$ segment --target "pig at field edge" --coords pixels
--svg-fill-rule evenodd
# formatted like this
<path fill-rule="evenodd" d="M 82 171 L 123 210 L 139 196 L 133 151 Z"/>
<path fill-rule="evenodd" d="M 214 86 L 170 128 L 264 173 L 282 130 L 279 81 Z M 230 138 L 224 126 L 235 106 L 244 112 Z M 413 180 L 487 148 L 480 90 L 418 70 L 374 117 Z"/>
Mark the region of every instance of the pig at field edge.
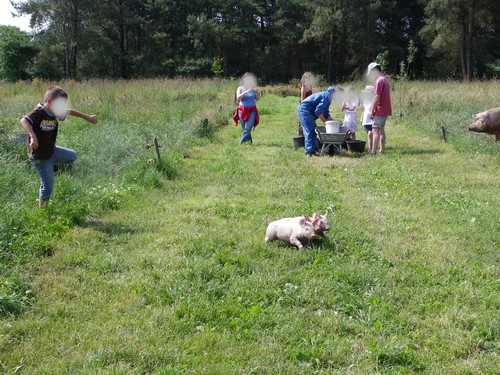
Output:
<path fill-rule="evenodd" d="M 493 134 L 496 142 L 500 142 L 500 107 L 492 109 L 477 114 L 473 116 L 476 120 L 475 122 L 468 126 L 468 130 L 471 131 L 483 133 Z"/>
<path fill-rule="evenodd" d="M 271 222 L 268 226 L 266 232 L 265 242 L 276 240 L 281 240 L 293 244 L 299 249 L 304 249 L 303 242 L 308 244 L 310 240 L 316 237 L 316 233 L 314 229 L 314 226 L 319 224 L 317 220 L 311 223 L 308 219 L 307 215 L 303 215 L 298 222 L 292 218 L 286 218 Z"/>

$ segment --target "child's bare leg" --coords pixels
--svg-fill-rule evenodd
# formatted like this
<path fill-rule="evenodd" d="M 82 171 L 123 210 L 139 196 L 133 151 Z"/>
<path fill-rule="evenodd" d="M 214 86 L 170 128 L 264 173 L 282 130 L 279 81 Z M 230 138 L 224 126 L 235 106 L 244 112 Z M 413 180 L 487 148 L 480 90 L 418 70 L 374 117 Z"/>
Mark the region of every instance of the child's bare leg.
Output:
<path fill-rule="evenodd" d="M 368 134 L 368 149 L 371 153 L 373 141 L 373 135 L 372 131 L 369 131 Z"/>

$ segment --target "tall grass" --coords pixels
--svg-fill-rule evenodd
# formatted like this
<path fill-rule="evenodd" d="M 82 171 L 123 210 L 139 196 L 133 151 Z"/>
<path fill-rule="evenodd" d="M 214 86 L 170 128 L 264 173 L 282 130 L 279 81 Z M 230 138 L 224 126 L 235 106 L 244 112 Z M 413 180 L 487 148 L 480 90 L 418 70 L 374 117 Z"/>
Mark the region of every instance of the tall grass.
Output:
<path fill-rule="evenodd" d="M 491 108 L 495 108 L 499 106 L 500 81 L 475 82 L 467 84 L 457 82 L 429 82 L 421 81 L 415 82 L 401 81 L 393 84 L 394 89 L 392 98 L 395 105 L 395 119 L 401 119 L 405 123 L 409 123 L 425 136 L 431 136 L 437 139 L 442 139 L 441 127 L 445 128 L 447 141 L 453 144 L 458 150 L 463 152 L 498 155 L 498 145 L 492 141 L 492 136 L 468 131 L 467 126 L 473 122 L 473 115 Z"/>
<path fill-rule="evenodd" d="M 206 138 L 220 125 L 226 123 L 233 108 L 232 99 L 233 84 L 229 81 L 179 80 L 110 81 L 64 82 L 58 83 L 69 93 L 71 106 L 84 112 L 97 114 L 101 122 L 95 126 L 72 117 L 60 125 L 58 144 L 76 150 L 79 156 L 71 171 L 58 173 L 50 208 L 42 213 L 35 210 L 39 181 L 34 170 L 27 160 L 25 144 L 10 140 L 13 135 L 24 132 L 19 123 L 20 117 L 33 109 L 42 99 L 49 83 L 36 81 L 31 84 L 0 84 L 0 163 L 2 170 L 0 177 L 0 256 L 0 313 L 18 313 L 27 301 L 23 293 L 19 294 L 27 285 L 21 276 L 24 265 L 41 254 L 50 253 L 52 240 L 74 225 L 82 222 L 88 214 L 97 210 L 114 208 L 133 191 L 162 185 L 164 180 L 175 176 L 178 164 L 200 138 Z M 155 155 L 153 150 L 146 147 L 156 135 L 161 145 L 162 165 L 147 163 Z M 209 119 L 209 129 L 202 125 L 203 119 Z"/>

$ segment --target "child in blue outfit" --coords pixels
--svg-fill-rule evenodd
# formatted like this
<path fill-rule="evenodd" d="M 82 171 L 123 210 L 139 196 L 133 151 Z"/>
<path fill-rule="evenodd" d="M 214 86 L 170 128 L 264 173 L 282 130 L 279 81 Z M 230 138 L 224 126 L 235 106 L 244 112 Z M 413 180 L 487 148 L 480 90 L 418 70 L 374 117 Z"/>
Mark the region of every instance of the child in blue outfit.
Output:
<path fill-rule="evenodd" d="M 259 116 L 256 103 L 260 98 L 260 95 L 256 88 L 257 82 L 255 76 L 250 73 L 246 73 L 242 76 L 241 85 L 237 90 L 236 95 L 236 100 L 240 102 L 233 118 L 237 127 L 239 121 L 241 122 L 242 130 L 242 136 L 240 144 L 249 143 L 253 142 L 251 134 L 252 129 L 259 124 Z"/>
<path fill-rule="evenodd" d="M 313 156 L 317 156 L 316 151 L 316 137 L 315 133 L 316 121 L 319 117 L 324 123 L 332 119 L 329 112 L 329 109 L 334 91 L 335 91 L 332 86 L 325 91 L 314 94 L 304 99 L 300 104 L 297 111 L 298 111 L 299 118 L 304 132 L 306 155 Z"/>

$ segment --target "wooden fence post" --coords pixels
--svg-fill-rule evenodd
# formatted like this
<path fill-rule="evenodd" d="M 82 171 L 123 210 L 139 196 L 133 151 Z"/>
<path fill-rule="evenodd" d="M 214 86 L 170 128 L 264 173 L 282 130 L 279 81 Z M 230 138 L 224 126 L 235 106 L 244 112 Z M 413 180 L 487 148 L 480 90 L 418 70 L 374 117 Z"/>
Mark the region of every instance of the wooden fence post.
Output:
<path fill-rule="evenodd" d="M 154 137 L 153 140 L 154 145 L 156 154 L 156 158 L 157 158 L 158 165 L 161 165 L 162 163 L 159 147 L 158 141 L 157 137 Z"/>
<path fill-rule="evenodd" d="M 441 128 L 441 131 L 444 142 L 447 142 L 447 131 L 445 127 L 443 125 Z"/>

